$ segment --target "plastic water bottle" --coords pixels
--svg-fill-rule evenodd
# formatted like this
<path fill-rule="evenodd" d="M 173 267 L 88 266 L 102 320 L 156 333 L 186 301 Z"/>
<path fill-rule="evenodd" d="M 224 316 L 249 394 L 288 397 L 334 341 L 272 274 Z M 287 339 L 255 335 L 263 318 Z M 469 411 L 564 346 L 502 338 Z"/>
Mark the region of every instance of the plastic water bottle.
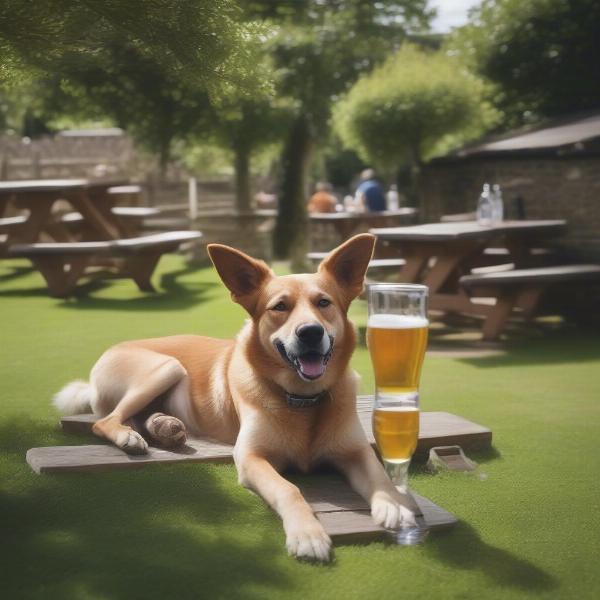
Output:
<path fill-rule="evenodd" d="M 504 218 L 504 207 L 501 188 L 498 184 L 495 184 L 492 189 L 493 189 L 492 198 L 493 196 L 493 216 L 492 218 L 493 224 L 501 223 Z"/>
<path fill-rule="evenodd" d="M 494 212 L 494 201 L 491 193 L 489 184 L 485 183 L 481 194 L 478 201 L 477 212 L 477 220 L 479 225 L 484 226 L 490 226 L 493 224 Z"/>
<path fill-rule="evenodd" d="M 387 206 L 387 210 L 398 210 L 399 206 L 399 194 L 397 189 L 397 185 L 392 184 L 386 196 Z"/>

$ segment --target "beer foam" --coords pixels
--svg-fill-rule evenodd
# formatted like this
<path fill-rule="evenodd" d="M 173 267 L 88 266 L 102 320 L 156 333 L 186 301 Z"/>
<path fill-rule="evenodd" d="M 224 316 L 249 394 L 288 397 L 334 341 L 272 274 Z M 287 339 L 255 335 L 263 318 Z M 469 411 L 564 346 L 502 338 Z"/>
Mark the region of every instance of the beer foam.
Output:
<path fill-rule="evenodd" d="M 428 327 L 429 323 L 428 318 L 417 316 L 390 314 L 374 314 L 369 316 L 368 320 L 367 327 L 372 328 L 395 329 L 404 329 L 423 328 Z"/>

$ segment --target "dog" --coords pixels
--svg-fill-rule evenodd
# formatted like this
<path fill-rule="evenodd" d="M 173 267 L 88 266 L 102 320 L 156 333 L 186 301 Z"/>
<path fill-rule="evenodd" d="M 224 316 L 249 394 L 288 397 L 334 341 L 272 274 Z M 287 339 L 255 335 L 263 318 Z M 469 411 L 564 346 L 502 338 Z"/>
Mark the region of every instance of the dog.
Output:
<path fill-rule="evenodd" d="M 313 274 L 275 276 L 267 264 L 226 245 L 212 244 L 206 249 L 231 298 L 245 309 L 250 317 L 234 341 L 191 335 L 181 335 L 119 343 L 104 353 L 92 369 L 89 382 L 73 381 L 56 395 L 53 403 L 66 414 L 91 411 L 102 417 L 93 425 L 93 432 L 131 454 L 147 453 L 148 445 L 141 432 L 155 442 L 170 446 L 185 441 L 186 433 L 207 436 L 235 446 L 233 454 L 240 484 L 257 493 L 282 517 L 288 553 L 302 559 L 329 561 L 331 554 L 330 538 L 297 487 L 280 475 L 285 468 L 294 467 L 305 473 L 321 463 L 328 463 L 343 473 L 355 491 L 369 502 L 375 523 L 391 529 L 415 525 L 415 503 L 392 484 L 366 438 L 356 412 L 357 376 L 348 365 L 356 343 L 356 331 L 346 316 L 350 303 L 362 292 L 366 270 L 373 253 L 375 236 L 361 233 L 332 251 Z M 142 428 L 130 425 L 142 416 Z M 154 407 L 158 400 L 163 412 L 155 412 Z"/>

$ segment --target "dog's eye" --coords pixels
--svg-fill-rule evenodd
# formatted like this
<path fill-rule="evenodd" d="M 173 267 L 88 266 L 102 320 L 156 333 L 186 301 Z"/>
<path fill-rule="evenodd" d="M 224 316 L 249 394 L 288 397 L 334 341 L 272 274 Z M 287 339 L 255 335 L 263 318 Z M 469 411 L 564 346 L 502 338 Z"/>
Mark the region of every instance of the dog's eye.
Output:
<path fill-rule="evenodd" d="M 287 310 L 287 308 L 284 302 L 281 301 L 274 305 L 271 310 L 282 312 Z"/>
<path fill-rule="evenodd" d="M 319 300 L 317 304 L 319 307 L 323 308 L 327 307 L 331 305 L 331 301 L 325 298 L 323 298 Z"/>

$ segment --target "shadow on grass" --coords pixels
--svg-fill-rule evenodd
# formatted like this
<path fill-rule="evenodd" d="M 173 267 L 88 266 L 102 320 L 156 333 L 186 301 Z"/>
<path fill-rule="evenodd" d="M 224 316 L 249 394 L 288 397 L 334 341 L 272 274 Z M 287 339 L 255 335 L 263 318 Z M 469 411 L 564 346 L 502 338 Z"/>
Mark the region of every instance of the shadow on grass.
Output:
<path fill-rule="evenodd" d="M 10 272 L 0 273 L 0 283 L 2 283 L 16 279 L 23 276 L 28 275 L 35 270 L 33 266 L 26 267 L 24 266 L 14 266 L 10 265 L 7 270 Z"/>
<path fill-rule="evenodd" d="M 99 289 L 98 284 L 104 287 L 108 286 L 110 281 L 91 281 L 79 287 L 76 296 L 59 304 L 60 308 L 83 310 L 115 310 L 148 311 L 182 310 L 200 303 L 206 300 L 205 295 L 210 289 L 220 285 L 212 282 L 181 282 L 178 278 L 200 271 L 195 267 L 188 267 L 179 270 L 161 274 L 160 283 L 160 290 L 156 293 L 148 293 L 141 296 L 129 298 L 111 298 L 90 296 L 87 292 Z"/>
<path fill-rule="evenodd" d="M 600 360 L 600 333 L 574 329 L 569 331 L 548 332 L 542 339 L 524 340 L 518 343 L 507 344 L 505 354 L 457 359 L 478 368 L 513 367 L 548 364 L 564 364 L 577 363 Z"/>
<path fill-rule="evenodd" d="M 32 473 L 20 473 L 0 494 L 0 518 L 3 522 L 0 554 L 3 570 L 2 584 L 3 596 L 9 598 L 58 598 L 70 600 L 94 596 L 114 599 L 215 597 L 220 598 L 258 598 L 261 593 L 255 590 L 266 586 L 284 591 L 289 581 L 273 560 L 282 554 L 282 538 L 275 541 L 233 531 L 229 522 L 243 522 L 254 501 L 244 502 L 223 490 L 213 468 L 203 468 L 199 465 L 150 466 L 136 471 L 52 476 L 37 476 Z M 1 447 L 10 454 L 19 455 L 24 462 L 25 449 L 31 445 L 42 445 L 63 435 L 48 431 L 48 426 L 17 418 L 0 429 Z M 248 528 L 260 527 L 262 523 L 254 523 Z"/>
<path fill-rule="evenodd" d="M 120 310 L 143 311 L 183 310 L 204 301 L 206 292 L 210 289 L 219 285 L 215 282 L 180 282 L 179 278 L 201 271 L 198 267 L 188 267 L 175 271 L 163 273 L 160 278 L 159 290 L 155 293 L 142 293 L 138 296 L 126 298 L 94 297 L 93 293 L 109 288 L 117 278 L 109 274 L 104 278 L 92 278 L 79 285 L 72 296 L 64 300 L 56 299 L 56 306 L 60 308 L 86 310 Z M 48 289 L 42 286 L 19 289 L 0 290 L 0 297 L 25 298 L 48 297 Z M 137 289 L 133 280 L 126 280 L 132 285 L 132 293 Z"/>
<path fill-rule="evenodd" d="M 498 586 L 512 588 L 523 591 L 540 592 L 554 590 L 558 585 L 558 581 L 552 576 L 530 562 L 520 558 L 505 550 L 493 547 L 482 540 L 474 529 L 464 522 L 459 522 L 456 526 L 445 532 L 438 532 L 424 545 L 424 551 L 435 559 L 440 561 L 455 569 L 460 569 L 472 571 L 476 570 L 481 572 Z"/>

